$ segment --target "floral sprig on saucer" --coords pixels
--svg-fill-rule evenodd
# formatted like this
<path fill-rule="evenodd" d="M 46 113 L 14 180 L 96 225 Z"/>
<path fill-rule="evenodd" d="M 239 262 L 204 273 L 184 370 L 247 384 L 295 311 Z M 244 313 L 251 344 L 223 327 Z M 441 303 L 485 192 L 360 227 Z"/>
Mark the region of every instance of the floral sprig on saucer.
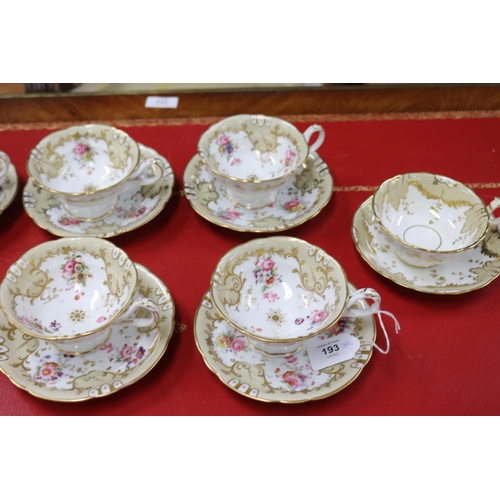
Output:
<path fill-rule="evenodd" d="M 287 364 L 286 369 L 283 369 L 279 367 L 275 369 L 275 374 L 278 379 L 284 383 L 287 388 L 294 390 L 300 390 L 308 387 L 312 388 L 315 384 L 314 377 L 313 377 L 315 373 L 309 363 L 299 366 L 299 358 L 294 355 L 289 355 L 284 358 Z"/>
<path fill-rule="evenodd" d="M 136 343 L 132 345 L 125 344 L 122 346 L 115 346 L 110 342 L 102 345 L 100 348 L 101 351 L 105 351 L 110 355 L 109 362 L 114 363 L 126 363 L 127 367 L 132 367 L 138 364 L 140 360 L 146 356 L 147 352 L 144 348 Z"/>
<path fill-rule="evenodd" d="M 240 218 L 241 217 L 241 213 L 236 210 L 235 208 L 225 208 L 227 209 L 218 208 L 216 212 L 215 211 L 215 215 L 223 219 L 224 220 L 230 221 L 234 221 Z"/>
<path fill-rule="evenodd" d="M 294 213 L 299 213 L 306 210 L 308 207 L 307 203 L 301 201 L 297 199 L 293 199 L 295 200 L 290 200 L 283 204 L 280 204 L 281 209 L 287 212 Z"/>
<path fill-rule="evenodd" d="M 65 214 L 58 219 L 58 223 L 62 226 L 67 227 L 74 226 L 78 226 L 80 225 L 82 221 L 73 217 L 72 217 Z"/>
<path fill-rule="evenodd" d="M 216 343 L 221 349 L 228 350 L 235 352 L 247 352 L 249 349 L 249 347 L 245 340 L 245 337 L 236 330 L 233 330 L 228 331 L 224 332 L 216 338 Z"/>
<path fill-rule="evenodd" d="M 137 209 L 135 207 L 131 210 L 127 210 L 123 207 L 122 206 L 118 206 L 115 211 L 116 214 L 119 219 L 138 219 L 142 216 L 147 212 L 147 207 L 143 206 Z"/>

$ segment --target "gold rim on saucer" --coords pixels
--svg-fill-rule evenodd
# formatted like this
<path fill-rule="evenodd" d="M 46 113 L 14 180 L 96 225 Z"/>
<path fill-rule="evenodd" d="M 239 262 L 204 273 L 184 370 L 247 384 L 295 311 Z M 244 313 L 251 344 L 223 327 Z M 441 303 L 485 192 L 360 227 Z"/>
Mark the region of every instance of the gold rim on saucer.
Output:
<path fill-rule="evenodd" d="M 302 224 L 316 216 L 329 202 L 333 193 L 333 179 L 327 165 L 316 152 L 310 154 L 305 163 L 306 167 L 299 173 L 294 175 L 285 185 L 280 188 L 276 202 L 266 207 L 257 209 L 246 209 L 236 205 L 229 200 L 222 185 L 214 176 L 198 155 L 194 156 L 187 165 L 183 177 L 185 194 L 192 208 L 202 217 L 218 226 L 242 232 L 253 232 L 257 233 L 268 232 L 272 233 L 284 231 Z"/>
<path fill-rule="evenodd" d="M 348 331 L 360 339 L 361 345 L 354 358 L 316 372 L 311 368 L 307 351 L 307 343 L 298 353 L 284 357 L 267 356 L 251 348 L 243 335 L 233 329 L 217 312 L 208 291 L 197 310 L 194 325 L 195 342 L 206 365 L 219 379 L 224 385 L 241 395 L 258 401 L 290 404 L 301 403 L 326 398 L 335 394 L 344 389 L 358 377 L 366 364 L 370 361 L 376 336 L 376 326 L 374 317 L 346 318 L 342 326 L 344 332 Z M 366 301 L 360 301 L 359 307 L 368 308 Z M 350 283 L 350 292 L 355 291 L 355 287 Z"/>
<path fill-rule="evenodd" d="M 494 230 L 490 230 L 484 240 L 476 247 L 463 252 L 452 261 L 429 268 L 415 267 L 405 263 L 398 258 L 390 246 L 382 236 L 381 229 L 375 217 L 372 207 L 371 195 L 358 209 L 353 218 L 351 233 L 356 247 L 362 258 L 377 272 L 388 279 L 401 286 L 425 293 L 447 295 L 455 295 L 469 292 L 486 286 L 500 274 L 500 234 Z"/>
<path fill-rule="evenodd" d="M 96 351 L 83 355 L 70 355 L 62 353 L 52 343 L 34 338 L 21 332 L 11 325 L 0 310 L 0 371 L 4 373 L 14 385 L 41 399 L 65 402 L 78 402 L 107 396 L 133 384 L 150 372 L 166 351 L 174 330 L 175 305 L 168 289 L 162 281 L 141 264 L 135 264 L 139 277 L 139 292 L 155 302 L 161 310 L 161 317 L 153 327 L 142 329 L 133 326 L 125 325 L 112 331 L 111 337 Z"/>
<path fill-rule="evenodd" d="M 79 236 L 90 236 L 108 238 L 139 228 L 155 218 L 165 207 L 172 195 L 175 179 L 172 169 L 168 161 L 153 149 L 139 144 L 142 160 L 154 157 L 163 160 L 164 176 L 152 185 L 131 189 L 120 194 L 117 208 L 113 213 L 98 220 L 86 221 L 72 217 L 59 201 L 54 198 L 48 191 L 36 187 L 32 179 L 28 180 L 23 192 L 23 203 L 25 210 L 37 225 L 55 235 L 64 237 Z"/>

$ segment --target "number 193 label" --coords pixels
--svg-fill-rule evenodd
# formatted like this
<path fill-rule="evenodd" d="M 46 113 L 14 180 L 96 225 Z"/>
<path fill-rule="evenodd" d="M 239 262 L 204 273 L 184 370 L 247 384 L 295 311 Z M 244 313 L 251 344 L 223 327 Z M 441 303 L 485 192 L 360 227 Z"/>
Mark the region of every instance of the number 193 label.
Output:
<path fill-rule="evenodd" d="M 316 339 L 311 340 L 308 345 L 308 354 L 310 359 L 311 365 L 314 370 L 320 370 L 338 363 L 352 359 L 355 355 L 360 346 L 360 342 L 357 338 L 350 334 L 344 333 L 325 340 L 320 334 Z"/>

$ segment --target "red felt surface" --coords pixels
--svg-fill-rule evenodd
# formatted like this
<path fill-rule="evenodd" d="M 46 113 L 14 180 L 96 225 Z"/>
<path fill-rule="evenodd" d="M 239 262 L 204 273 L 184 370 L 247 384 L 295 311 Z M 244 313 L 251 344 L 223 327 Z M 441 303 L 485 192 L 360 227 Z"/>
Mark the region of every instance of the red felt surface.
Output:
<path fill-rule="evenodd" d="M 327 399 L 295 405 L 268 404 L 243 397 L 222 384 L 206 366 L 194 343 L 193 330 L 194 315 L 209 284 L 211 274 L 219 258 L 232 247 L 260 235 L 232 231 L 212 224 L 196 214 L 185 197 L 181 195 L 183 170 L 195 152 L 198 139 L 208 125 L 160 122 L 155 126 L 134 126 L 134 121 L 120 126 L 139 142 L 155 149 L 170 161 L 176 176 L 176 193 L 159 216 L 143 227 L 110 239 L 134 260 L 146 266 L 163 280 L 170 290 L 176 306 L 176 322 L 186 325 L 186 329 L 175 334 L 165 355 L 148 375 L 133 385 L 105 398 L 78 403 L 60 403 L 39 399 L 16 387 L 0 373 L 0 415 L 496 415 L 500 413 L 500 370 L 497 363 L 500 350 L 500 330 L 498 319 L 499 279 L 478 291 L 456 296 L 437 296 L 406 289 L 377 274 L 362 259 L 355 248 L 351 235 L 351 222 L 356 209 L 372 192 L 367 188 L 348 188 L 358 186 L 376 186 L 388 177 L 409 171 L 425 171 L 449 176 L 466 183 L 500 183 L 500 119 L 469 116 L 460 118 L 421 118 L 378 120 L 376 116 L 354 121 L 324 120 L 326 139 L 319 152 L 330 168 L 338 191 L 319 215 L 299 227 L 280 233 L 304 239 L 323 248 L 342 264 L 352 284 L 375 288 L 382 295 L 382 308 L 393 313 L 401 324 L 401 333 L 395 336 L 391 323 L 387 323 L 392 345 L 388 356 L 374 351 L 372 359 L 353 383 L 341 392 Z M 25 165 L 31 148 L 51 130 L 50 129 L 0 130 L 0 148 L 11 157 L 20 178 L 20 190 L 14 202 L 0 217 L 0 277 L 4 276 L 9 265 L 31 247 L 56 237 L 36 225 L 24 211 L 21 196 L 27 177 Z M 487 203 L 500 194 L 500 187 L 483 187 L 475 190 Z M 303 132 L 310 123 L 296 122 L 297 127 Z"/>

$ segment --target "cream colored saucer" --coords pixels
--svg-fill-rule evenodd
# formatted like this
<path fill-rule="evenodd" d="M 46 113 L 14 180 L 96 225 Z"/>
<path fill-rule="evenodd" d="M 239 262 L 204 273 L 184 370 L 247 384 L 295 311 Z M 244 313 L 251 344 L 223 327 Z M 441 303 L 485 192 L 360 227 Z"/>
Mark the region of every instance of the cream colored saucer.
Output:
<path fill-rule="evenodd" d="M 7 175 L 4 181 L 0 185 L 0 214 L 11 204 L 14 199 L 16 195 L 18 190 L 19 182 L 15 166 L 11 163 L 7 171 Z"/>
<path fill-rule="evenodd" d="M 89 236 L 105 238 L 115 236 L 142 226 L 158 215 L 171 197 L 174 184 L 174 175 L 172 169 L 167 160 L 152 149 L 139 144 L 142 159 L 157 157 L 162 160 L 165 173 L 163 177 L 152 185 L 131 189 L 120 194 L 118 205 L 113 213 L 96 221 L 84 221 L 72 217 L 59 202 L 47 191 L 36 187 L 30 178 L 24 189 L 23 200 L 25 210 L 35 223 L 53 234 L 64 237 L 83 236 Z"/>
<path fill-rule="evenodd" d="M 302 172 L 293 176 L 280 190 L 276 202 L 264 208 L 251 210 L 235 205 L 226 197 L 225 192 L 220 183 L 203 163 L 198 155 L 194 156 L 186 167 L 184 174 L 184 187 L 186 195 L 193 209 L 204 218 L 217 225 L 238 231 L 255 232 L 279 232 L 299 225 L 316 216 L 331 198 L 333 191 L 333 179 L 327 166 L 317 153 L 311 153 Z"/>
<path fill-rule="evenodd" d="M 459 294 L 469 292 L 485 286 L 500 274 L 500 235 L 495 231 L 490 231 L 484 241 L 477 247 L 462 253 L 451 261 L 431 268 L 416 268 L 402 262 L 395 254 L 389 245 L 382 239 L 381 230 L 374 216 L 372 208 L 372 198 L 370 197 L 357 210 L 353 219 L 352 234 L 357 249 L 365 261 L 377 272 L 399 285 L 419 291 L 434 294 Z"/>
<path fill-rule="evenodd" d="M 374 317 L 341 319 L 339 332 L 350 333 L 360 339 L 361 345 L 354 359 L 317 371 L 312 369 L 307 352 L 307 345 L 315 339 L 309 340 L 297 354 L 284 357 L 273 357 L 262 354 L 250 347 L 244 336 L 230 326 L 214 309 L 209 291 L 207 292 L 196 313 L 194 331 L 196 344 L 207 366 L 224 384 L 238 393 L 249 398 L 265 402 L 300 403 L 328 397 L 345 388 L 357 378 L 371 357 L 376 336 L 376 329 Z M 366 302 L 360 300 L 359 307 L 364 309 L 369 307 Z M 350 284 L 351 293 L 356 289 Z"/>
<path fill-rule="evenodd" d="M 162 313 L 160 319 L 154 327 L 146 329 L 126 325 L 113 330 L 108 341 L 97 350 L 88 354 L 75 356 L 61 353 L 52 343 L 34 338 L 24 334 L 8 323 L 3 313 L 0 311 L 0 370 L 18 387 L 39 398 L 65 402 L 77 402 L 110 395 L 125 387 L 129 386 L 143 377 L 155 366 L 165 352 L 174 329 L 175 306 L 168 289 L 161 280 L 140 264 L 135 264 L 139 275 L 138 292 L 156 302 Z"/>

